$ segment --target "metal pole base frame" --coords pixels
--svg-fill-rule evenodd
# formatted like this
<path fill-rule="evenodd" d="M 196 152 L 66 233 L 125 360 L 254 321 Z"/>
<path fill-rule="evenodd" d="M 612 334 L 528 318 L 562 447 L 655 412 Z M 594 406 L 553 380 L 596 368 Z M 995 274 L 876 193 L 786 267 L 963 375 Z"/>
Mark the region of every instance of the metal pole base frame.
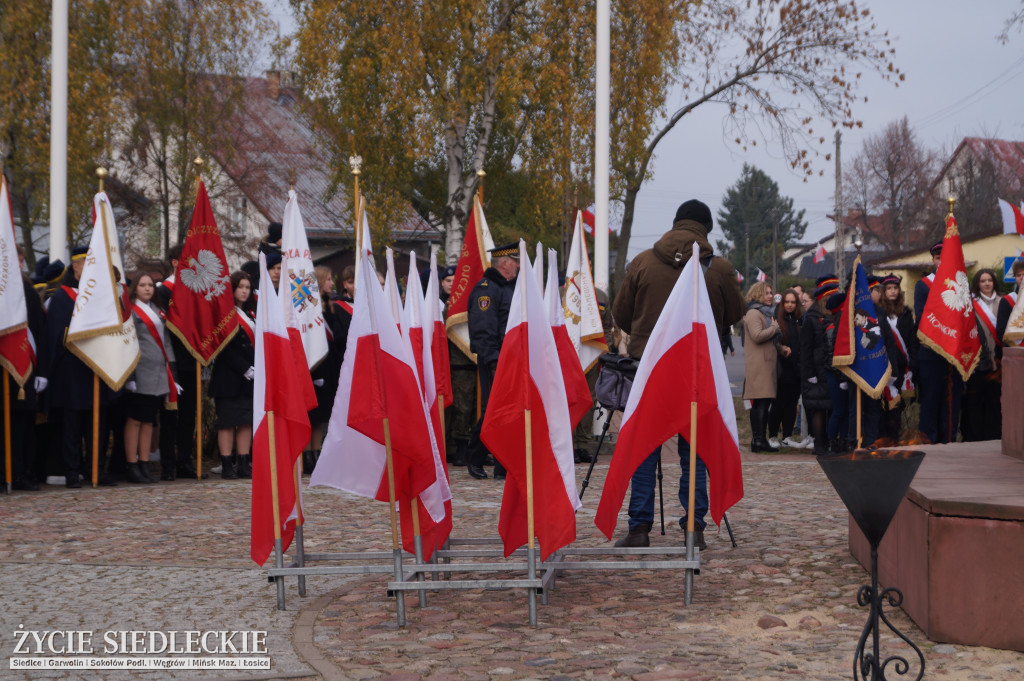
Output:
<path fill-rule="evenodd" d="M 449 538 L 449 546 L 467 547 L 436 549 L 430 563 L 415 562 L 415 557 L 408 554 L 403 562 L 402 579 L 393 579 L 387 583 L 387 597 L 397 597 L 405 592 L 416 591 L 422 596 L 428 591 L 471 589 L 524 589 L 528 594 L 530 626 L 537 626 L 536 599 L 540 595 L 542 604 L 547 604 L 549 592 L 555 588 L 556 577 L 563 571 L 589 571 L 665 569 L 686 570 L 686 604 L 691 602 L 692 574 L 700 574 L 701 562 L 698 548 L 691 545 L 689 557 L 685 546 L 633 548 L 599 547 L 564 547 L 542 562 L 527 549 L 522 547 L 505 559 L 500 537 L 488 538 Z M 293 562 L 285 567 L 267 569 L 268 580 L 273 581 L 278 578 L 328 575 L 395 574 L 393 553 L 389 551 L 339 553 L 305 553 L 305 566 Z M 360 561 L 352 565 L 309 565 L 318 561 Z M 494 576 L 452 579 L 452 573 L 494 574 Z M 577 560 L 597 556 L 618 558 L 614 560 Z M 491 559 L 477 562 L 451 562 L 466 559 Z M 529 577 L 531 562 L 535 565 L 534 577 Z M 424 595 L 419 601 L 421 608 L 426 603 Z"/>
<path fill-rule="evenodd" d="M 877 548 L 872 546 L 872 583 L 860 587 L 857 597 L 858 605 L 870 607 L 869 616 L 857 645 L 854 661 L 854 679 L 868 681 L 884 681 L 886 677 L 886 669 L 890 664 L 899 678 L 909 674 L 910 664 L 905 657 L 894 655 L 882 659 L 880 653 L 880 620 L 918 655 L 920 669 L 914 681 L 922 679 L 925 667 L 925 661 L 922 651 L 905 635 L 896 628 L 883 613 L 883 601 L 887 601 L 890 607 L 900 607 L 903 599 L 903 593 L 897 588 L 889 588 L 879 591 L 877 575 Z M 869 649 L 867 640 L 871 635 L 871 644 Z"/>

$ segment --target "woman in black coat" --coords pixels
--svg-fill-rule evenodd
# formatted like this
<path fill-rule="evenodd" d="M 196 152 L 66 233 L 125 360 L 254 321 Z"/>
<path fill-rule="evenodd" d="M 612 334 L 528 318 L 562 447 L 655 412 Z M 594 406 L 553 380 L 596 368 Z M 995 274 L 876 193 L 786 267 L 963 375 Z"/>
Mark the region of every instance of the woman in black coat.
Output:
<path fill-rule="evenodd" d="M 209 386 L 209 395 L 214 398 L 217 415 L 218 443 L 222 464 L 221 479 L 251 478 L 251 453 L 253 410 L 253 389 L 255 353 L 255 321 L 243 310 L 252 290 L 249 277 L 245 272 L 237 271 L 230 276 L 240 328 L 225 348 L 218 354 L 214 363 Z M 237 453 L 237 467 L 232 451 L 233 447 Z"/>
<path fill-rule="evenodd" d="M 801 381 L 801 394 L 809 423 L 809 431 L 814 440 L 813 454 L 817 455 L 828 454 L 826 426 L 831 402 L 826 376 L 831 364 L 831 353 L 827 343 L 825 331 L 827 324 L 825 314 L 824 299 L 830 292 L 820 286 L 815 295 L 817 303 L 804 313 L 800 335 L 799 361 Z"/>
<path fill-rule="evenodd" d="M 800 354 L 800 324 L 802 316 L 802 306 L 797 292 L 791 288 L 783 292 L 781 301 L 776 309 L 775 318 L 779 325 L 781 336 L 780 345 L 791 350 L 790 354 L 780 353 L 778 360 L 777 385 L 776 399 L 771 404 L 768 419 L 769 444 L 773 447 L 798 447 L 802 444 L 791 439 L 801 392 L 801 380 L 799 360 Z M 782 435 L 781 443 L 776 440 L 781 426 Z"/>

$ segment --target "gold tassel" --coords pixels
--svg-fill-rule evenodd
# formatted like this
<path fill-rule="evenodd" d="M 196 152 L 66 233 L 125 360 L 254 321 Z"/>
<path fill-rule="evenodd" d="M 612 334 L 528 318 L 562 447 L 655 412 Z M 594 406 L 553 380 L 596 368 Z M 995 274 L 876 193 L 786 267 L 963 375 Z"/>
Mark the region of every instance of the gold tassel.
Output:
<path fill-rule="evenodd" d="M 25 400 L 26 398 L 24 387 L 23 385 L 19 386 L 19 390 L 17 398 L 19 400 Z"/>

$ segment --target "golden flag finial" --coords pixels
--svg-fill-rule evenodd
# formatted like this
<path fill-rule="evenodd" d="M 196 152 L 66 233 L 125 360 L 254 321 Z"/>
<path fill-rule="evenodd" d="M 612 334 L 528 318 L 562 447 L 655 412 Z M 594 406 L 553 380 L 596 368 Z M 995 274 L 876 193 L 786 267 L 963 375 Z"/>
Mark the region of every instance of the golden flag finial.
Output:
<path fill-rule="evenodd" d="M 101 166 L 96 168 L 96 174 L 98 178 L 98 191 L 103 193 L 104 189 L 104 180 L 109 174 L 106 168 Z"/>

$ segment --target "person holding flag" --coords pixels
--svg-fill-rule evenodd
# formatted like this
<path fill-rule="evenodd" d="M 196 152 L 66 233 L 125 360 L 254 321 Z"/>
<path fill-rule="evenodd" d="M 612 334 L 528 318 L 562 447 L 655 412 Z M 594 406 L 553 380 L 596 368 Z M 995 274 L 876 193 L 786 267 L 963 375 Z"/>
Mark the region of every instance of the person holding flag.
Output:
<path fill-rule="evenodd" d="M 943 241 L 931 248 L 937 271 L 918 284 L 915 295 L 918 329 L 917 334 L 922 344 L 919 353 L 921 400 L 920 429 L 933 443 L 947 443 L 956 441 L 963 386 L 980 360 L 981 346 L 973 311 L 960 236 L 952 211 L 953 203 L 952 197 Z M 922 286 L 928 295 L 922 296 Z"/>
<path fill-rule="evenodd" d="M 702 268 L 717 340 L 725 330 L 742 319 L 744 304 L 731 262 L 714 254 L 708 236 L 713 226 L 713 218 L 707 205 L 697 200 L 689 200 L 679 206 L 671 229 L 653 247 L 638 254 L 631 264 L 613 306 L 613 317 L 621 329 L 629 335 L 628 354 L 641 360 L 683 269 L 692 257 L 694 245 L 699 248 L 699 263 Z M 621 468 L 613 461 L 617 474 L 626 476 L 616 482 L 622 489 L 618 498 L 619 506 L 625 489 L 625 478 L 630 476 L 629 533 L 617 542 L 617 546 L 638 547 L 649 546 L 649 533 L 653 525 L 655 473 L 663 441 L 675 433 L 669 433 L 665 438 L 651 444 L 656 449 Z M 694 513 L 696 545 L 702 549 L 707 547 L 702 536 L 709 504 L 706 488 L 708 471 L 702 453 L 712 454 L 712 448 L 698 451 L 695 509 L 689 509 L 688 499 L 689 475 L 689 456 L 688 431 L 679 430 L 678 449 L 682 472 L 679 483 L 679 498 L 684 510 L 681 527 L 685 527 L 687 513 Z M 614 513 L 602 529 L 608 537 L 614 528 Z M 664 403 L 674 402 L 679 395 L 662 395 Z"/>
<path fill-rule="evenodd" d="M 991 269 L 984 268 L 977 271 L 972 279 L 971 296 L 982 346 L 982 354 L 977 368 L 965 384 L 961 422 L 963 441 L 1000 440 L 1002 431 L 1001 408 L 1001 395 L 1002 381 L 997 352 L 1003 345 L 997 334 L 997 319 L 1000 297 L 996 289 L 997 273 Z"/>
<path fill-rule="evenodd" d="M 1016 283 L 1016 289 L 1002 297 L 999 304 L 997 316 L 996 334 L 1003 344 L 997 347 L 997 357 L 1002 358 L 1002 346 L 1014 346 L 1021 345 L 1024 338 L 1024 323 L 1021 319 L 1020 306 L 1021 294 L 1024 289 L 1024 257 L 1015 260 L 1011 265 L 1011 271 Z M 1010 323 L 1012 317 L 1015 322 L 1012 329 Z"/>

